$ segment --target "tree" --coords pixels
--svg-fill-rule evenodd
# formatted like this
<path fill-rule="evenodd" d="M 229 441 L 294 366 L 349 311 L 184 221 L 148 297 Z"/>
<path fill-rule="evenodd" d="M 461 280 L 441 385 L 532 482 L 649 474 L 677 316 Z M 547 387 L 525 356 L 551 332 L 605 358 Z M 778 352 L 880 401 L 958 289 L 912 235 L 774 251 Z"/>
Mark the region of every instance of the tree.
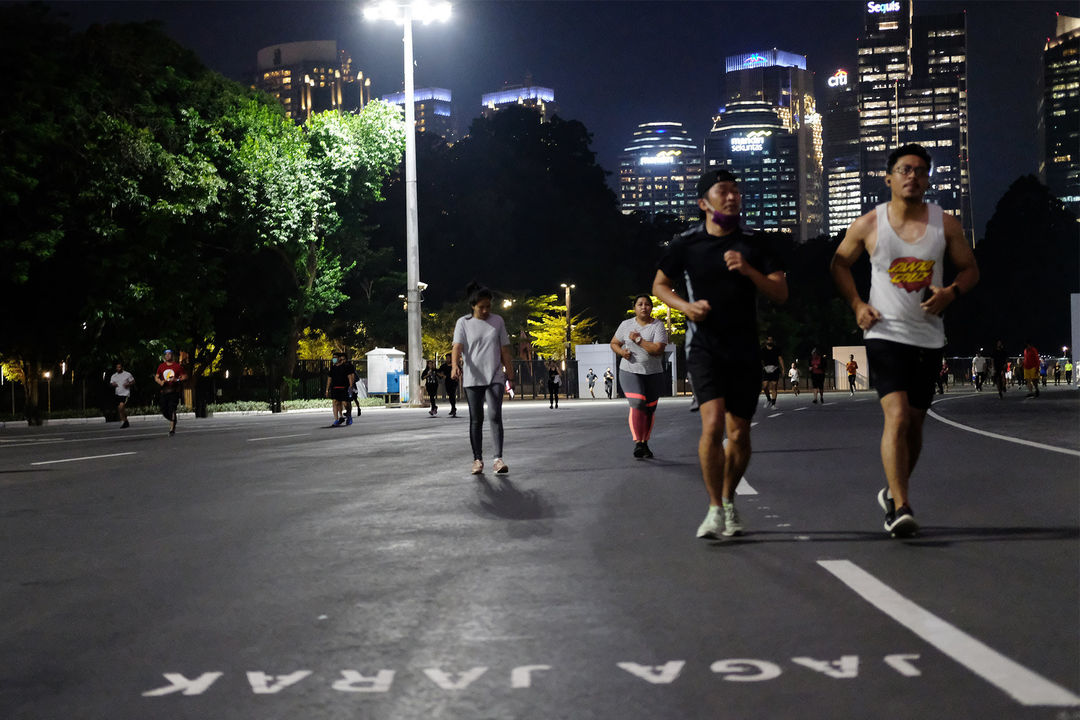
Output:
<path fill-rule="evenodd" d="M 558 296 L 553 294 L 525 299 L 524 305 L 529 308 L 528 329 L 533 346 L 539 355 L 559 360 L 568 359 L 566 346 L 567 328 L 566 305 L 558 305 Z M 570 345 L 593 343 L 596 336 L 589 332 L 596 322 L 582 313 L 578 313 L 570 318 Z"/>
<path fill-rule="evenodd" d="M 955 352 L 969 354 L 980 348 L 989 348 L 1000 338 L 1013 353 L 1030 341 L 1043 351 L 1069 343 L 1069 295 L 1080 291 L 1080 227 L 1075 216 L 1033 175 L 1017 178 L 997 203 L 994 215 L 987 224 L 984 238 L 974 247 L 981 280 L 972 293 L 962 298 L 945 314 L 946 330 L 950 346 Z"/>
<path fill-rule="evenodd" d="M 223 182 L 208 155 L 216 140 L 212 128 L 199 119 L 249 91 L 207 71 L 190 52 L 170 41 L 154 24 L 95 27 L 82 34 L 71 34 L 41 6 L 11 6 L 0 9 L 0 41 L 7 50 L 0 62 L 12 101 L 0 121 L 0 250 L 5 258 L 5 278 L 14 293 L 27 300 L 6 319 L 2 352 L 23 366 L 29 422 L 39 422 L 37 387 L 43 369 L 66 359 L 85 376 L 116 355 L 145 350 L 153 337 L 202 336 L 209 308 L 221 298 L 213 289 L 220 267 L 199 252 L 199 244 L 211 235 Z"/>
<path fill-rule="evenodd" d="M 397 108 L 381 102 L 370 103 L 357 115 L 344 115 L 334 110 L 313 116 L 303 129 L 294 125 L 281 114 L 252 101 L 243 109 L 239 119 L 246 131 L 233 156 L 235 176 L 247 219 L 257 234 L 257 247 L 268 249 L 277 256 L 291 281 L 288 336 L 283 349 L 284 369 L 295 365 L 297 343 L 303 330 L 318 313 L 330 313 L 346 299 L 341 284 L 354 265 L 348 258 L 361 238 L 341 232 L 340 205 L 349 200 L 353 208 L 380 199 L 382 183 L 399 161 L 404 147 L 404 128 Z"/>

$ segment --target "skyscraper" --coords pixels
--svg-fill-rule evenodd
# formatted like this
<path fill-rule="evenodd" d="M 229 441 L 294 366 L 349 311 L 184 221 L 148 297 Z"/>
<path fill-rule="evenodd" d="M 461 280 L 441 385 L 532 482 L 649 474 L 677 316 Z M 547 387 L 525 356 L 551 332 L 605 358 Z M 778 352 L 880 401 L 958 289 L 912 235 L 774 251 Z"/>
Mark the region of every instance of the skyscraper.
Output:
<path fill-rule="evenodd" d="M 452 108 L 452 94 L 449 89 L 441 88 L 416 88 L 413 97 L 414 102 L 415 128 L 418 133 L 431 133 L 439 135 L 449 142 L 454 142 L 455 136 Z M 404 91 L 382 96 L 380 99 L 403 108 L 405 101 Z"/>
<path fill-rule="evenodd" d="M 770 231 L 785 230 L 800 238 L 800 216 L 799 149 L 797 136 L 784 127 L 772 104 L 758 100 L 744 100 L 726 104 L 705 140 L 705 156 L 706 170 L 727 169 L 738 179 L 742 198 L 742 219 L 750 227 Z"/>
<path fill-rule="evenodd" d="M 725 63 L 723 108 L 713 122 L 713 132 L 723 126 L 730 130 L 731 123 L 723 118 L 724 113 L 738 108 L 745 103 L 766 103 L 780 122 L 780 128 L 795 138 L 796 150 L 794 157 L 797 186 L 795 217 L 782 220 L 781 227 L 792 231 L 797 240 L 804 241 L 818 235 L 824 230 L 823 157 L 822 120 L 817 110 L 813 87 L 813 74 L 807 70 L 805 56 L 775 49 L 727 57 Z M 706 163 L 730 164 L 753 156 L 727 154 L 732 148 L 730 141 L 710 143 L 707 139 Z M 781 145 L 770 142 L 769 146 L 779 151 Z M 719 155 L 709 153 L 714 149 Z"/>
<path fill-rule="evenodd" d="M 534 108 L 539 112 L 541 122 L 549 121 L 558 110 L 553 89 L 534 85 L 532 77 L 526 77 L 524 84 L 504 84 L 503 88 L 495 92 L 483 94 L 481 100 L 483 117 L 488 117 L 493 113 L 505 107 L 515 105 Z"/>
<path fill-rule="evenodd" d="M 1042 143 L 1039 171 L 1040 177 L 1071 211 L 1080 216 L 1080 18 L 1058 15 L 1054 38 L 1048 40 L 1044 49 L 1044 66 L 1040 120 Z"/>
<path fill-rule="evenodd" d="M 370 98 L 370 78 L 364 78 L 362 72 L 353 72 L 351 57 L 343 50 L 339 51 L 336 40 L 283 43 L 264 48 L 257 52 L 257 72 L 253 86 L 275 96 L 285 108 L 287 116 L 298 122 L 305 122 L 312 114 L 333 109 L 344 110 L 359 110 Z"/>
<path fill-rule="evenodd" d="M 914 16 L 912 0 L 895 0 L 865 4 L 865 34 L 858 41 L 858 81 L 863 211 L 888 198 L 883 178 L 888 154 L 898 146 L 915 142 L 927 148 L 933 159 L 933 177 L 926 197 L 959 218 L 969 241 L 973 241 L 968 145 L 966 18 L 965 14 Z"/>
<path fill-rule="evenodd" d="M 828 78 L 824 101 L 823 134 L 824 178 L 826 205 L 827 232 L 831 237 L 844 230 L 862 214 L 858 97 L 854 81 L 845 69 L 838 69 Z"/>
<path fill-rule="evenodd" d="M 702 172 L 702 161 L 700 149 L 692 140 L 681 123 L 666 121 L 638 124 L 629 146 L 625 148 L 619 163 L 619 195 L 621 211 L 625 214 L 637 212 L 653 217 L 659 214 L 671 214 L 683 220 L 696 219 L 698 214 L 696 202 L 696 184 Z"/>

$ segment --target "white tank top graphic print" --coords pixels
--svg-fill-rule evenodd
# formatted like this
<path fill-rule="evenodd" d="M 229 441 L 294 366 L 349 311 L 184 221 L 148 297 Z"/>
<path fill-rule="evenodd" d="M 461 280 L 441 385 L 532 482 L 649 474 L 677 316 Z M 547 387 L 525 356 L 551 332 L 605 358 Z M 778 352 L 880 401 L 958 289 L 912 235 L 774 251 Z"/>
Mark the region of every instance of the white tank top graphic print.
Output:
<path fill-rule="evenodd" d="M 925 311 L 919 306 L 928 295 L 930 284 L 941 288 L 943 281 L 943 262 L 946 243 L 944 235 L 942 209 L 938 205 L 928 204 L 928 219 L 925 234 L 915 242 L 906 242 L 900 238 L 889 223 L 886 203 L 876 207 L 877 240 L 871 259 L 871 285 L 869 302 L 883 317 L 863 334 L 865 339 L 881 339 L 924 348 L 941 348 L 946 343 L 942 318 Z"/>

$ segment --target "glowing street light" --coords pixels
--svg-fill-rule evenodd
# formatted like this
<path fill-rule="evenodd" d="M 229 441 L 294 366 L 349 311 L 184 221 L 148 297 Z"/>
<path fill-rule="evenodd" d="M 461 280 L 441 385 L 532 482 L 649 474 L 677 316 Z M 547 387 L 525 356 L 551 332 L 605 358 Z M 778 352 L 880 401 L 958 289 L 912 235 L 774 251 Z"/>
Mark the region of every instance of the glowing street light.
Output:
<path fill-rule="evenodd" d="M 565 360 L 568 361 L 570 356 L 571 340 L 571 290 L 576 288 L 576 284 L 561 283 L 561 287 L 565 289 L 566 323 L 565 341 L 566 347 L 565 356 Z"/>
<path fill-rule="evenodd" d="M 416 20 L 426 25 L 434 22 L 450 20 L 451 4 L 447 2 L 431 2 L 424 0 L 414 0 L 410 2 L 396 2 L 386 0 L 366 6 L 362 12 L 368 21 L 389 20 L 403 26 L 404 40 L 404 93 L 406 141 L 405 164 L 407 272 L 406 300 L 408 333 L 409 391 L 409 405 L 417 408 L 421 403 L 419 370 L 423 364 L 421 332 L 421 292 L 426 286 L 421 287 L 419 263 L 418 222 L 413 65 L 412 22 Z"/>

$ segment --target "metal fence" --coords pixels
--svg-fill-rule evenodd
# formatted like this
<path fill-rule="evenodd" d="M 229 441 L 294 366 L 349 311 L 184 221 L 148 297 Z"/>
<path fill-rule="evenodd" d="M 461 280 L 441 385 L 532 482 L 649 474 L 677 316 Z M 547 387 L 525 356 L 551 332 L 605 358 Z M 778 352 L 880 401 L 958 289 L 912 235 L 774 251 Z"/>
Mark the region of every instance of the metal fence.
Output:
<path fill-rule="evenodd" d="M 197 412 L 211 403 L 247 402 L 266 402 L 272 406 L 288 399 L 310 400 L 324 398 L 330 370 L 330 360 L 299 360 L 290 376 L 284 379 L 285 393 L 283 398 L 276 383 L 266 374 L 251 371 L 219 372 L 207 377 L 198 378 L 190 396 Z M 115 413 L 115 394 L 107 382 L 112 370 L 107 368 L 100 376 L 85 374 L 77 376 L 70 372 L 39 380 L 39 406 L 42 416 L 78 413 L 92 414 L 96 411 L 108 418 Z M 515 360 L 515 398 L 528 399 L 548 399 L 552 389 L 548 387 L 547 362 L 542 360 Z M 4 379 L 0 383 L 0 416 L 19 418 L 24 417 L 25 395 L 22 383 Z M 145 368 L 132 368 L 137 379 L 130 404 L 137 406 L 157 405 L 159 388 L 148 378 L 153 373 Z M 949 356 L 946 385 L 959 388 L 973 385 L 970 356 Z M 573 361 L 559 363 L 562 381 L 557 389 L 560 399 L 578 398 L 578 363 Z M 676 390 L 680 395 L 692 391 L 685 378 L 684 359 L 677 353 L 678 368 Z M 367 369 L 366 358 L 357 358 L 354 362 L 358 377 L 366 389 Z M 800 367 L 800 389 L 810 390 L 810 373 Z M 826 390 L 835 391 L 837 378 L 826 375 Z M 1059 359 L 1049 357 L 1050 381 L 1053 382 L 1053 366 Z M 446 398 L 445 385 L 440 381 L 438 397 Z M 790 384 L 782 377 L 781 388 L 788 389 Z M 870 380 L 873 387 L 873 371 L 871 367 Z M 621 394 L 616 380 L 615 392 Z"/>

